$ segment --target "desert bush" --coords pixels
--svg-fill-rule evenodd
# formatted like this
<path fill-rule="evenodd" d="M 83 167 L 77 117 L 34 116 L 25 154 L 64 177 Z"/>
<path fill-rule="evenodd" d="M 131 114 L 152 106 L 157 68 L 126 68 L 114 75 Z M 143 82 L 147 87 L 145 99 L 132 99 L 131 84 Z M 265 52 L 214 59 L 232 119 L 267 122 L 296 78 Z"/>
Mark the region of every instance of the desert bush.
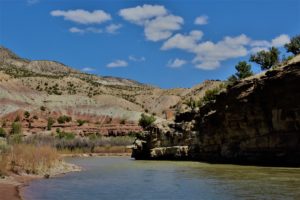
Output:
<path fill-rule="evenodd" d="M 13 122 L 12 125 L 11 130 L 11 134 L 17 135 L 22 133 L 22 127 L 20 122 Z"/>
<path fill-rule="evenodd" d="M 24 114 L 25 118 L 29 118 L 30 117 L 30 113 L 27 111 L 25 111 Z"/>
<path fill-rule="evenodd" d="M 6 133 L 4 129 L 1 127 L 0 128 L 0 137 L 6 137 Z"/>
<path fill-rule="evenodd" d="M 216 95 L 219 94 L 220 90 L 219 88 L 213 88 L 215 89 L 208 90 L 206 91 L 204 96 L 203 98 L 203 102 L 206 103 L 210 102 L 216 99 Z"/>
<path fill-rule="evenodd" d="M 46 109 L 46 107 L 45 106 L 41 106 L 40 109 L 41 111 L 45 111 Z"/>
<path fill-rule="evenodd" d="M 87 122 L 84 120 L 79 119 L 77 120 L 78 126 L 81 126 L 85 123 Z"/>
<path fill-rule="evenodd" d="M 68 122 L 72 121 L 72 118 L 70 116 L 62 115 L 64 116 L 60 116 L 57 120 L 58 123 L 61 124 L 65 124 L 63 123 Z"/>
<path fill-rule="evenodd" d="M 143 113 L 142 112 L 141 117 L 139 120 L 139 125 L 144 128 L 146 128 L 151 125 L 156 121 L 155 117 L 152 115 L 150 116 Z"/>
<path fill-rule="evenodd" d="M 57 132 L 57 137 L 60 139 L 71 140 L 75 138 L 75 137 L 74 133 L 70 132 L 66 132 L 62 131 L 63 132 Z"/>
<path fill-rule="evenodd" d="M 52 127 L 55 122 L 53 118 L 49 117 L 47 120 L 47 130 L 51 130 Z"/>

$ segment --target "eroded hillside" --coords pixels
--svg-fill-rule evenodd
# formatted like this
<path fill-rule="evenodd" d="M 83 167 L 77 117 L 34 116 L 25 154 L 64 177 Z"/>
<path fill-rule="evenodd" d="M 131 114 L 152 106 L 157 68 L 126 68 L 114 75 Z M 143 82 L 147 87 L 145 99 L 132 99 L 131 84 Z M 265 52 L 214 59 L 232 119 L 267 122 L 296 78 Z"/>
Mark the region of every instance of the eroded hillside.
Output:
<path fill-rule="evenodd" d="M 80 132 L 103 132 L 107 133 L 114 132 L 121 132 L 138 131 L 141 129 L 137 126 L 137 122 L 140 117 L 141 113 L 146 112 L 156 115 L 160 120 L 166 119 L 172 119 L 174 111 L 183 105 L 183 103 L 192 97 L 195 98 L 201 97 L 207 89 L 221 83 L 217 81 L 208 81 L 193 88 L 187 89 L 182 88 L 166 90 L 133 81 L 126 79 L 111 77 L 103 77 L 81 72 L 59 62 L 42 60 L 36 61 L 21 58 L 6 48 L 0 47 L 0 115 L 1 121 L 9 121 L 6 124 L 8 130 L 13 120 L 18 116 L 23 120 L 23 124 L 27 132 L 43 130 L 46 129 L 48 117 L 57 118 L 64 115 L 72 117 L 74 123 L 58 124 L 54 124 L 54 126 L 74 131 L 79 130 L 76 120 L 84 120 L 89 122 L 85 126 L 91 128 Z M 29 112 L 31 117 L 26 119 L 24 115 L 25 110 Z M 105 126 L 110 127 L 105 130 L 100 129 Z M 128 128 L 122 126 L 128 124 Z"/>

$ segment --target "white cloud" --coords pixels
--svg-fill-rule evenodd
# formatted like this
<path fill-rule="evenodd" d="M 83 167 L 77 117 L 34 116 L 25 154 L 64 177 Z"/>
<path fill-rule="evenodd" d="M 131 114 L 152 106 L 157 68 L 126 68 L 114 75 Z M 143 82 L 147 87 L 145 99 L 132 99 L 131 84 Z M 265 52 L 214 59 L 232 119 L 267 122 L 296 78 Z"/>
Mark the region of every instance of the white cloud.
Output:
<path fill-rule="evenodd" d="M 276 47 L 281 47 L 285 45 L 285 44 L 290 42 L 290 38 L 289 36 L 285 34 L 281 34 L 270 41 L 262 40 L 252 40 L 250 44 L 253 48 L 251 49 L 250 50 L 251 53 L 255 53 L 262 50 L 269 50 L 267 49 L 273 46 Z"/>
<path fill-rule="evenodd" d="M 245 45 L 249 44 L 250 39 L 245 35 L 243 34 L 236 37 L 226 37 L 222 40 L 216 43 L 214 43 L 210 41 L 203 42 L 198 44 L 194 51 L 196 55 L 193 61 L 196 67 L 200 69 L 211 70 L 218 68 L 220 66 L 220 62 L 228 59 L 241 57 L 247 55 L 248 51 Z"/>
<path fill-rule="evenodd" d="M 167 11 L 164 6 L 158 5 L 149 5 L 145 4 L 145 5 L 131 8 L 121 9 L 118 14 L 126 20 L 136 24 L 142 25 L 147 21 L 152 18 L 158 17 L 159 16 L 163 16 L 167 14 Z"/>
<path fill-rule="evenodd" d="M 272 40 L 271 43 L 271 45 L 275 47 L 279 47 L 283 46 L 288 43 L 290 42 L 290 38 L 289 36 L 285 34 L 282 34 Z"/>
<path fill-rule="evenodd" d="M 136 57 L 131 55 L 131 56 L 128 57 L 129 60 L 136 62 L 141 62 L 146 60 L 145 57 Z"/>
<path fill-rule="evenodd" d="M 82 29 L 75 27 L 73 27 L 68 30 L 72 33 L 84 33 L 85 32 L 84 29 Z"/>
<path fill-rule="evenodd" d="M 86 67 L 80 70 L 83 70 L 81 71 L 88 72 L 95 71 L 95 69 L 94 68 Z"/>
<path fill-rule="evenodd" d="M 108 64 L 107 65 L 108 68 L 125 67 L 129 65 L 128 64 L 126 61 L 122 60 L 116 60 Z"/>
<path fill-rule="evenodd" d="M 102 10 L 98 10 L 92 11 L 92 12 L 81 9 L 76 9 L 78 10 L 69 10 L 65 11 L 61 10 L 55 10 L 50 12 L 51 15 L 55 17 L 64 17 L 64 19 L 70 21 L 82 24 L 99 24 L 109 20 L 111 20 L 111 15 Z"/>
<path fill-rule="evenodd" d="M 179 16 L 172 15 L 166 10 L 164 6 L 158 5 L 150 5 L 144 4 L 146 5 L 123 9 L 119 11 L 119 15 L 124 19 L 130 22 L 144 27 L 144 31 L 146 39 L 152 41 L 157 41 L 169 38 L 173 33 L 175 31 L 181 29 L 181 26 L 184 22 L 183 18 Z"/>
<path fill-rule="evenodd" d="M 106 27 L 105 29 L 107 33 L 113 34 L 117 33 L 117 29 L 118 30 L 123 27 L 122 26 L 121 24 L 111 24 L 107 26 Z"/>
<path fill-rule="evenodd" d="M 194 48 L 196 48 L 197 42 L 198 41 L 203 37 L 203 32 L 201 31 L 193 30 L 195 31 L 191 31 L 188 35 L 178 34 L 177 34 L 165 41 L 162 47 L 160 48 L 163 50 L 173 49 L 176 48 L 189 51 L 193 51 Z"/>
<path fill-rule="evenodd" d="M 285 34 L 280 35 L 270 41 L 262 40 L 253 40 L 248 37 L 244 34 L 235 37 L 231 37 L 227 36 L 221 40 L 217 42 L 207 41 L 201 41 L 203 34 L 201 31 L 192 31 L 188 34 L 177 34 L 170 38 L 162 44 L 161 50 L 179 49 L 194 54 L 195 56 L 192 62 L 197 68 L 207 70 L 212 70 L 218 68 L 221 64 L 221 62 L 229 59 L 242 57 L 247 55 L 250 53 L 255 53 L 262 50 L 268 50 L 271 46 L 280 47 L 289 42 L 290 40 L 289 36 Z"/>
<path fill-rule="evenodd" d="M 204 15 L 197 17 L 194 22 L 194 24 L 199 25 L 203 25 L 208 24 L 208 16 Z"/>
<path fill-rule="evenodd" d="M 93 27 L 81 28 L 75 27 L 73 27 L 68 30 L 72 33 L 78 33 L 82 34 L 87 33 L 101 33 L 104 31 L 101 29 Z"/>
<path fill-rule="evenodd" d="M 244 46 L 249 44 L 250 40 L 247 36 L 243 34 L 239 36 L 235 37 L 225 37 L 221 41 L 214 43 L 210 41 L 199 42 L 204 34 L 200 31 L 192 31 L 187 35 L 177 34 L 165 42 L 161 48 L 162 50 L 175 49 L 180 49 L 195 54 L 195 57 L 192 62 L 197 68 L 201 69 L 210 70 L 215 69 L 220 66 L 220 62 L 228 59 L 233 58 L 239 57 L 247 55 L 248 51 Z"/>
<path fill-rule="evenodd" d="M 177 59 L 170 60 L 168 61 L 167 66 L 173 68 L 179 68 L 187 63 L 187 62 L 186 60 L 175 58 Z"/>
<path fill-rule="evenodd" d="M 145 30 L 144 28 L 145 35 L 147 39 L 153 41 L 157 41 L 169 38 L 172 34 L 174 30 L 175 31 L 181 29 L 181 25 L 182 25 L 184 21 L 182 17 L 172 15 L 168 15 L 166 16 L 161 16 L 154 19 L 150 21 L 145 24 Z"/>

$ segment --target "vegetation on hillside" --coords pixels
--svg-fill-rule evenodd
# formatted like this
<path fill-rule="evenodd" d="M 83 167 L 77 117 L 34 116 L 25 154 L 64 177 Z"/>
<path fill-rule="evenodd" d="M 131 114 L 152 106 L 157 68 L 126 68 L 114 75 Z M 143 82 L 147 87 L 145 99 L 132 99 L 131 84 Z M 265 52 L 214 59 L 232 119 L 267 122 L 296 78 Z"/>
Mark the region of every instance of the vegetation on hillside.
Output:
<path fill-rule="evenodd" d="M 151 125 L 156 121 L 155 117 L 152 115 L 148 115 L 143 113 L 142 112 L 141 117 L 139 120 L 139 125 L 145 129 Z"/>
<path fill-rule="evenodd" d="M 294 54 L 295 55 L 299 54 L 300 52 L 300 35 L 296 35 L 298 36 L 293 37 L 290 42 L 291 43 L 285 44 L 284 48 L 285 47 L 288 53 L 289 52 L 290 52 Z"/>

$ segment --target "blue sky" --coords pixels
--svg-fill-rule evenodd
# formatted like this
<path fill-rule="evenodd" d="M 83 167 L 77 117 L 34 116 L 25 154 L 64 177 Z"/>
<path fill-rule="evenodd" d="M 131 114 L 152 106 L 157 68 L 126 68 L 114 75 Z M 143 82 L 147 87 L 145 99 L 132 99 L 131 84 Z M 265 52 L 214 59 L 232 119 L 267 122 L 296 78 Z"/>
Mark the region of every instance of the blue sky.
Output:
<path fill-rule="evenodd" d="M 193 1 L 185 0 L 169 1 L 98 0 L 0 0 L 0 44 L 10 49 L 25 58 L 41 60 L 55 60 L 80 70 L 104 76 L 114 76 L 132 79 L 145 83 L 167 88 L 176 87 L 190 87 L 208 79 L 225 79 L 235 72 L 234 66 L 237 62 L 243 60 L 248 60 L 251 53 L 274 46 L 279 47 L 284 53 L 283 44 L 289 41 L 289 38 L 300 33 L 300 0 L 219 0 Z M 258 72 L 259 68 L 252 63 L 254 72 Z"/>

